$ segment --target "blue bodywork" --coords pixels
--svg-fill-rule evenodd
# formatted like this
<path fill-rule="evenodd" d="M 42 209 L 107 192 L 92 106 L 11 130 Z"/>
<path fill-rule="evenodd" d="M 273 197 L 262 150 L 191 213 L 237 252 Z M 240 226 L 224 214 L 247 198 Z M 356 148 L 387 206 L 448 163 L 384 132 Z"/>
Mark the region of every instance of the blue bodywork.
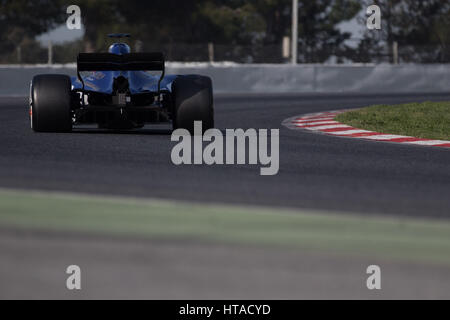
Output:
<path fill-rule="evenodd" d="M 79 103 L 74 106 L 74 124 L 83 124 L 96 123 L 102 128 L 116 128 L 125 129 L 142 127 L 145 123 L 164 122 L 172 121 L 172 85 L 179 76 L 175 75 L 165 76 L 164 59 L 162 54 L 130 54 L 130 47 L 124 43 L 114 43 L 107 54 L 80 54 L 77 61 L 78 77 L 71 77 L 72 92 L 79 94 Z M 147 67 L 154 71 L 144 71 Z M 115 59 L 117 54 L 121 59 Z"/>
<path fill-rule="evenodd" d="M 84 84 L 84 92 L 87 93 L 92 92 L 105 94 L 109 95 L 114 93 L 113 88 L 114 80 L 121 76 L 127 79 L 129 84 L 129 91 L 131 95 L 147 93 L 158 92 L 158 83 L 160 79 L 160 75 L 155 75 L 146 71 L 94 71 L 92 72 L 81 72 L 80 75 L 82 77 Z M 130 53 L 130 47 L 124 43 L 114 43 L 109 48 L 108 52 L 117 55 L 125 55 Z M 171 92 L 172 82 L 178 77 L 175 75 L 164 76 L 162 80 L 160 88 L 161 92 Z M 72 90 L 79 91 L 83 90 L 83 84 L 78 77 L 72 77 Z"/>
<path fill-rule="evenodd" d="M 95 72 L 82 72 L 81 77 L 82 75 L 85 86 L 85 92 L 91 92 L 107 94 L 113 94 L 113 87 L 114 79 L 122 76 L 128 79 L 130 92 L 132 95 L 144 93 L 157 92 L 158 90 L 158 82 L 160 77 L 144 71 L 97 71 Z M 172 82 L 179 76 L 175 75 L 166 75 L 161 82 L 161 92 L 171 92 Z M 72 77 L 72 89 L 82 91 L 82 82 L 76 77 Z"/>

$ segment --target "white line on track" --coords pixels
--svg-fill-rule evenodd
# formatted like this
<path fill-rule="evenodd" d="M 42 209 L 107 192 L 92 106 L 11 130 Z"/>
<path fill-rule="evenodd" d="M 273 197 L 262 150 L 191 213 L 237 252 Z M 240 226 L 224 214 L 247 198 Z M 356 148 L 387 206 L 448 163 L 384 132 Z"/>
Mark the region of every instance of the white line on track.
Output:
<path fill-rule="evenodd" d="M 343 124 L 339 124 L 335 125 L 327 125 L 316 127 L 312 127 L 306 128 L 309 130 L 318 131 L 330 129 L 335 129 L 346 128 L 353 129 L 353 128 L 347 125 Z"/>
<path fill-rule="evenodd" d="M 297 126 L 313 126 L 324 125 L 328 125 L 339 124 L 339 122 L 333 121 L 320 121 L 318 122 L 311 122 L 301 123 L 297 123 Z"/>
<path fill-rule="evenodd" d="M 371 133 L 371 131 L 355 129 L 351 129 L 353 130 L 343 131 L 331 132 L 327 132 L 332 135 L 341 135 L 345 136 L 346 135 L 350 135 L 364 133 Z"/>
<path fill-rule="evenodd" d="M 393 135 L 376 135 L 372 136 L 364 137 L 364 139 L 375 140 L 391 140 L 395 139 L 408 138 L 407 136 Z"/>
<path fill-rule="evenodd" d="M 403 143 L 419 145 L 429 146 L 445 144 L 449 144 L 450 143 L 449 141 L 435 140 L 428 140 L 424 141 L 408 141 Z"/>

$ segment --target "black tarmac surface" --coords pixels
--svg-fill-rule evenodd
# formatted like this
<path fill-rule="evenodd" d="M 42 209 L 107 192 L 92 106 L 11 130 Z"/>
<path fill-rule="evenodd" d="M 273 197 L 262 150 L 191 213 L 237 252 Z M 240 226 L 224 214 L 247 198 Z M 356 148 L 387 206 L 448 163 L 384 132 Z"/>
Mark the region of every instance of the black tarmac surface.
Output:
<path fill-rule="evenodd" d="M 393 104 L 415 101 L 436 100 L 450 100 L 450 95 L 406 95 L 399 95 L 221 95 L 216 98 L 216 126 L 221 129 L 230 128 L 280 129 L 280 170 L 277 176 L 259 176 L 259 166 L 205 166 L 173 165 L 170 156 L 174 143 L 170 141 L 170 130 L 152 128 L 129 133 L 82 130 L 69 134 L 33 133 L 29 127 L 27 98 L 0 98 L 0 187 L 67 191 L 187 200 L 191 201 L 248 204 L 264 206 L 322 209 L 335 211 L 450 218 L 450 149 L 404 145 L 339 138 L 288 129 L 281 126 L 282 120 L 296 115 L 331 110 L 362 107 L 378 103 Z"/>

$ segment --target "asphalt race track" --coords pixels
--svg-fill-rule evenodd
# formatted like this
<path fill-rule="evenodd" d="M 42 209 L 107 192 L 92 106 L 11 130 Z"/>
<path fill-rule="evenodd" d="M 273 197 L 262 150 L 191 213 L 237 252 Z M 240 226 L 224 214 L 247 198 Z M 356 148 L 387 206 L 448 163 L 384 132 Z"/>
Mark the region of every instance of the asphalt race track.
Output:
<path fill-rule="evenodd" d="M 259 166 L 205 166 L 173 165 L 170 158 L 171 150 L 175 143 L 170 142 L 170 132 L 165 129 L 146 129 L 131 133 L 103 132 L 84 130 L 69 134 L 37 134 L 29 130 L 27 98 L 0 98 L 0 187 L 69 191 L 185 200 L 201 202 L 251 204 L 265 206 L 323 209 L 335 211 L 450 218 L 450 151 L 446 149 L 375 142 L 359 141 L 289 130 L 281 126 L 282 120 L 297 115 L 322 111 L 361 107 L 380 103 L 393 104 L 414 101 L 437 100 L 450 100 L 450 95 L 429 95 L 274 95 L 268 96 L 244 95 L 216 97 L 216 126 L 221 129 L 230 128 L 280 128 L 280 170 L 277 176 L 259 176 Z"/>
<path fill-rule="evenodd" d="M 72 191 L 84 193 L 172 199 L 216 203 L 247 204 L 277 208 L 316 209 L 343 213 L 409 216 L 431 219 L 450 219 L 450 151 L 446 149 L 375 142 L 341 138 L 285 129 L 280 122 L 295 115 L 331 110 L 354 108 L 382 103 L 389 104 L 430 100 L 450 100 L 450 95 L 416 95 L 223 95 L 216 97 L 216 124 L 219 129 L 247 128 L 280 129 L 280 170 L 277 176 L 259 176 L 259 166 L 176 166 L 171 163 L 170 131 L 163 128 L 149 129 L 128 133 L 82 130 L 69 134 L 36 134 L 29 129 L 27 98 L 0 98 L 0 188 L 17 189 Z M 375 260 L 383 269 L 383 290 L 379 292 L 368 291 L 365 286 L 367 266 L 374 263 L 373 259 L 297 249 L 228 245 L 171 239 L 144 239 L 137 237 L 21 229 L 0 227 L 0 298 L 103 298 L 206 299 L 396 298 L 450 298 L 449 266 L 387 260 Z M 65 287 L 65 267 L 75 263 L 83 269 L 83 291 L 70 293 Z"/>

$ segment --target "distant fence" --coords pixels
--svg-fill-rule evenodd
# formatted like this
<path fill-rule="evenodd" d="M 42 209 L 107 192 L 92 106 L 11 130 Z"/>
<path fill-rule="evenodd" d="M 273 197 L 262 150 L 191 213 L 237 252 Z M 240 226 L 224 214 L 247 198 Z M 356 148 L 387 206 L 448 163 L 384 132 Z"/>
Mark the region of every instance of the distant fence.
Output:
<path fill-rule="evenodd" d="M 450 63 L 450 44 L 420 45 L 412 43 L 402 43 L 394 42 L 389 45 L 377 40 L 375 44 L 360 38 L 347 39 L 346 45 L 338 46 L 325 42 L 318 43 L 313 47 L 299 43 L 298 50 L 298 63 L 326 63 L 341 64 L 364 63 L 405 63 L 428 64 Z M 194 43 L 167 43 L 145 42 L 137 40 L 129 42 L 133 52 L 163 52 L 167 61 L 191 62 L 189 61 L 209 62 L 232 61 L 236 63 L 247 64 L 251 63 L 260 64 L 276 64 L 291 61 L 291 55 L 288 37 L 282 43 L 274 44 L 246 44 Z M 0 64 L 9 64 L 68 63 L 73 62 L 79 52 L 88 52 L 93 48 L 88 48 L 83 40 L 54 44 L 50 41 L 47 45 L 35 42 L 31 42 L 17 46 L 14 50 L 0 50 Z M 102 47 L 96 48 L 95 52 L 106 52 L 111 42 L 104 42 Z"/>
<path fill-rule="evenodd" d="M 396 65 L 383 64 L 379 65 L 302 65 L 276 64 L 192 63 L 167 63 L 167 74 L 202 74 L 210 76 L 213 80 L 215 92 L 220 93 L 346 93 L 367 93 L 450 92 L 450 64 L 436 64 L 418 65 L 414 64 Z M 0 65 L 0 95 L 27 95 L 30 81 L 34 75 L 44 73 L 60 73 L 75 75 L 75 65 L 44 66 L 26 66 Z"/>

